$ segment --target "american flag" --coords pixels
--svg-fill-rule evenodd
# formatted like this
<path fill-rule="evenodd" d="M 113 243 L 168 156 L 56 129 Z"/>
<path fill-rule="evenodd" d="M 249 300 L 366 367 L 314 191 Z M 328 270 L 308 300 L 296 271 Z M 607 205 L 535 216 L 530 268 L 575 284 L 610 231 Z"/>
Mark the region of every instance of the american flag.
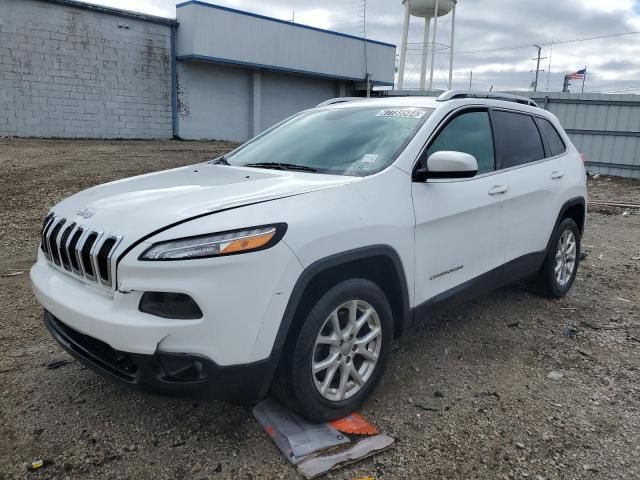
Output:
<path fill-rule="evenodd" d="M 584 80 L 586 73 L 586 68 L 579 71 L 573 73 L 569 75 L 570 79 L 573 80 Z"/>

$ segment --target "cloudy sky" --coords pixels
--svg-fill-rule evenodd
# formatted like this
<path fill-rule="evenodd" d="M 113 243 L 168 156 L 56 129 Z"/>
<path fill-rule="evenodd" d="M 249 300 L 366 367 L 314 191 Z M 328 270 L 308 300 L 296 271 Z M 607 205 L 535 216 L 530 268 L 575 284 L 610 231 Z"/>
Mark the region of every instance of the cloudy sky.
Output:
<path fill-rule="evenodd" d="M 473 70 L 473 88 L 488 89 L 493 85 L 495 90 L 528 89 L 534 77 L 536 50 L 533 43 L 544 44 L 542 68 L 538 90 L 561 91 L 564 75 L 588 66 L 587 91 L 611 93 L 640 93 L 640 0 L 459 0 L 456 28 L 454 87 L 468 88 L 470 74 Z M 218 0 L 213 3 L 289 20 L 295 16 L 296 22 L 356 35 L 363 35 L 362 17 L 364 0 Z M 403 12 L 400 0 L 367 0 L 367 37 L 399 45 L 401 41 Z M 90 0 L 95 3 L 162 16 L 175 17 L 175 0 Z M 410 87 L 418 84 L 420 52 L 424 21 L 414 18 L 411 25 L 406 85 Z M 444 49 L 436 57 L 436 87 L 446 88 L 448 57 Z M 446 16 L 439 24 L 437 43 L 449 44 L 450 18 Z M 610 37 L 583 41 L 574 40 L 605 36 Z M 574 82 L 573 91 L 580 90 L 580 82 Z M 631 32 L 637 33 L 623 36 L 612 36 Z"/>

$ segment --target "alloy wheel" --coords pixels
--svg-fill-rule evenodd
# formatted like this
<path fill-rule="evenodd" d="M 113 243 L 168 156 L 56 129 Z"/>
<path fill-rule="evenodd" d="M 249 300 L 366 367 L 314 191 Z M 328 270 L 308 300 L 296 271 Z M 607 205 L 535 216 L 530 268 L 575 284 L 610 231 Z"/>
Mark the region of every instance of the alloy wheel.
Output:
<path fill-rule="evenodd" d="M 555 258 L 555 267 L 554 271 L 557 283 L 561 287 L 565 287 L 571 279 L 576 266 L 577 252 L 577 241 L 574 233 L 570 230 L 565 230 L 560 238 L 558 242 Z"/>
<path fill-rule="evenodd" d="M 382 347 L 382 329 L 379 316 L 373 306 L 362 300 L 350 300 L 337 307 L 327 318 L 318 333 L 312 355 L 312 374 L 315 386 L 320 395 L 329 401 L 341 401 L 349 398 L 358 393 L 367 383 L 376 368 Z"/>

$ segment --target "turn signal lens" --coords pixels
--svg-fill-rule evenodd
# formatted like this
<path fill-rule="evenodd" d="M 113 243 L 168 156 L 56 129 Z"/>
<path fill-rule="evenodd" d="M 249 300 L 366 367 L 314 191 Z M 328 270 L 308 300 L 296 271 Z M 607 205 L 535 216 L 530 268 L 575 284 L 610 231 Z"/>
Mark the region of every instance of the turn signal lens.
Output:
<path fill-rule="evenodd" d="M 286 223 L 267 226 L 188 238 L 180 239 L 158 243 L 152 246 L 140 256 L 140 260 L 175 260 L 196 259 L 244 253 L 270 248 L 280 240 L 286 231 Z"/>
<path fill-rule="evenodd" d="M 272 240 L 276 233 L 276 229 L 274 228 L 261 235 L 258 235 L 242 239 L 233 240 L 222 247 L 220 253 L 224 254 L 235 253 L 244 251 L 253 250 L 263 247 Z"/>

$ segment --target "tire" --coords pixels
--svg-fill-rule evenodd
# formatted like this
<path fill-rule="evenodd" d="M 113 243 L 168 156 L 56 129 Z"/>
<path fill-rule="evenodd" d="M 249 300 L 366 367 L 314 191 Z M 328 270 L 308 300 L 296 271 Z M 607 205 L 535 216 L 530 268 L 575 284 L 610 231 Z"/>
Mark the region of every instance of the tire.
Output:
<path fill-rule="evenodd" d="M 550 245 L 541 270 L 538 276 L 538 284 L 543 294 L 551 298 L 561 298 L 567 295 L 571 288 L 575 280 L 580 260 L 580 246 L 581 236 L 579 228 L 573 219 L 569 218 L 565 218 L 559 225 L 554 232 L 551 239 Z M 566 250 L 564 250 L 563 242 L 568 239 L 573 246 Z M 563 274 L 558 274 L 558 267 Z"/>
<path fill-rule="evenodd" d="M 390 304 L 382 290 L 374 283 L 365 279 L 351 279 L 340 283 L 324 294 L 311 308 L 305 318 L 295 318 L 301 325 L 299 333 L 287 343 L 280 365 L 273 392 L 285 405 L 311 421 L 323 422 L 343 417 L 358 410 L 373 391 L 383 375 L 390 352 L 393 336 L 393 322 Z M 317 368 L 330 365 L 313 373 L 313 365 Z M 352 339 L 353 327 L 358 331 Z"/>

